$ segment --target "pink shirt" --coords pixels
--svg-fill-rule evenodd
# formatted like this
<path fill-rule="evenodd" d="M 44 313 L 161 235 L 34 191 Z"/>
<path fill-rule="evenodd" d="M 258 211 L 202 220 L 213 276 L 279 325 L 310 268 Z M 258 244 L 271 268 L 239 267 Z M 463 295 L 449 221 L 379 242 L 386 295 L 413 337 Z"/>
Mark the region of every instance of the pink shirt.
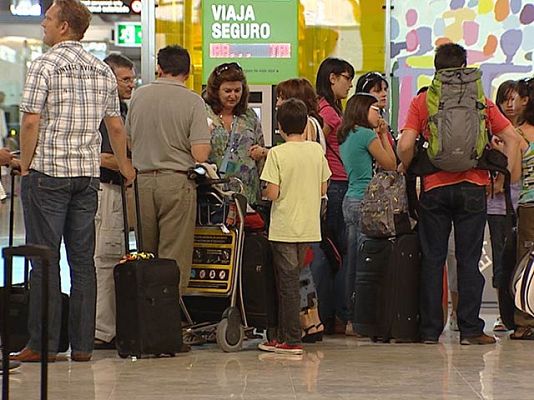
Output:
<path fill-rule="evenodd" d="M 347 181 L 348 177 L 340 160 L 339 145 L 337 138 L 337 132 L 342 122 L 342 118 L 330 104 L 322 97 L 319 102 L 319 113 L 323 120 L 324 124 L 330 126 L 330 131 L 326 139 L 327 144 L 326 155 L 329 167 L 332 173 L 331 180 L 340 181 Z"/>

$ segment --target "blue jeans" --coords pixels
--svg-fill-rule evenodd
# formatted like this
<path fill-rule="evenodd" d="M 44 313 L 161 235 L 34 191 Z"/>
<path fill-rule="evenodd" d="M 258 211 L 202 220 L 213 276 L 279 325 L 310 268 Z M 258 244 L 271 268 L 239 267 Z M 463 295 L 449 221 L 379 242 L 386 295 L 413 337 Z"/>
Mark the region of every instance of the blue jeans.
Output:
<path fill-rule="evenodd" d="M 348 310 L 348 321 L 354 321 L 354 295 L 357 269 L 358 253 L 358 249 L 364 238 L 360 229 L 360 208 L 361 200 L 349 197 L 345 197 L 343 204 L 343 212 L 347 235 L 347 253 L 346 257 L 347 261 L 344 269 L 345 299 L 345 303 Z"/>
<path fill-rule="evenodd" d="M 420 306 L 421 318 L 421 335 L 423 339 L 437 340 L 443 330 L 442 290 L 443 269 L 447 256 L 448 240 L 452 224 L 454 224 L 459 298 L 457 313 L 459 327 L 462 338 L 478 336 L 483 333 L 484 321 L 479 317 L 484 281 L 478 265 L 482 250 L 485 224 L 486 224 L 486 201 L 485 188 L 466 182 L 437 188 L 421 194 L 420 211 L 419 232 L 423 257 L 422 261 Z"/>
<path fill-rule="evenodd" d="M 344 198 L 348 188 L 348 181 L 331 181 L 328 187 L 327 192 L 328 199 L 326 215 L 326 222 L 332 234 L 336 245 L 342 254 L 346 254 L 346 231 L 342 208 Z"/>
<path fill-rule="evenodd" d="M 492 250 L 493 272 L 492 284 L 494 288 L 501 288 L 506 289 L 509 282 L 505 277 L 504 264 L 506 260 L 504 261 L 505 247 L 508 240 L 515 240 L 515 237 L 508 237 L 516 234 L 513 232 L 507 232 L 506 225 L 507 219 L 506 215 L 488 215 L 487 217 L 490 234 L 491 246 Z"/>
<path fill-rule="evenodd" d="M 55 178 L 36 171 L 30 171 L 29 175 L 22 178 L 21 185 L 21 195 L 24 213 L 27 243 L 49 246 L 54 255 L 50 264 L 49 287 L 49 348 L 51 353 L 57 352 L 60 332 L 61 308 L 59 262 L 61 240 L 64 239 L 71 276 L 71 287 L 69 311 L 69 336 L 72 350 L 76 352 L 91 352 L 93 348 L 95 325 L 96 288 L 95 281 L 95 268 L 93 259 L 95 243 L 95 215 L 97 208 L 97 192 L 99 188 L 99 178 L 84 177 L 66 178 Z M 40 339 L 41 325 L 41 285 L 42 263 L 33 259 L 30 280 L 30 304 L 28 325 L 30 337 L 27 347 L 38 352 L 41 347 Z"/>
<path fill-rule="evenodd" d="M 333 271 L 318 244 L 312 246 L 315 257 L 310 267 L 312 272 L 317 292 L 320 318 L 326 324 L 333 324 L 336 314 L 346 322 L 349 318 L 348 311 L 345 300 L 345 286 L 343 273 L 340 271 Z M 326 215 L 326 223 L 330 231 L 333 235 L 333 240 L 343 257 L 343 265 L 342 269 L 345 269 L 346 234 L 342 208 L 343 199 L 348 188 L 348 181 L 331 181 L 327 191 L 328 201 Z"/>

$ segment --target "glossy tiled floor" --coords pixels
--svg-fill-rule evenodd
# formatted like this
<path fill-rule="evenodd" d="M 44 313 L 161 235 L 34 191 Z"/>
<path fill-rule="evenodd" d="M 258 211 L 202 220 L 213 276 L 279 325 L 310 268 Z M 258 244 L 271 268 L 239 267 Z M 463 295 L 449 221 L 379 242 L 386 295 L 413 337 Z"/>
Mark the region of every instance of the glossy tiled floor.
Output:
<path fill-rule="evenodd" d="M 287 356 L 256 351 L 257 340 L 245 342 L 246 348 L 238 353 L 223 353 L 214 345 L 195 347 L 192 352 L 172 358 L 125 360 L 119 358 L 114 351 L 95 351 L 93 362 L 85 363 L 59 361 L 49 366 L 49 399 L 96 399 L 100 400 L 169 399 L 359 399 L 488 399 L 534 400 L 534 342 L 510 341 L 506 336 L 501 336 L 497 346 L 459 346 L 457 333 L 446 331 L 439 345 L 405 344 L 376 344 L 342 336 L 327 336 L 322 344 L 308 345 L 303 357 Z M 39 365 L 25 364 L 11 378 L 11 398 L 23 400 L 38 399 L 39 387 Z M 492 326 L 494 315 L 486 314 L 487 325 Z"/>

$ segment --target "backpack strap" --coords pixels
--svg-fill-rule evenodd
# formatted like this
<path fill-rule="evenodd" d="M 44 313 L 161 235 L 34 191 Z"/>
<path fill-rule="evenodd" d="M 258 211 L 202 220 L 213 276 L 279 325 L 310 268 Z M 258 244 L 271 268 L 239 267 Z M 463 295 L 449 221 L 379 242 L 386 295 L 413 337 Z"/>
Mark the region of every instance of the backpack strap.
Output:
<path fill-rule="evenodd" d="M 504 193 L 506 209 L 507 223 L 507 229 L 512 229 L 516 224 L 516 216 L 511 196 L 511 174 L 507 167 L 508 161 L 506 156 L 498 150 L 487 147 L 478 162 L 477 168 L 488 171 L 501 173 L 504 177 Z"/>
<path fill-rule="evenodd" d="M 343 162 L 339 154 L 333 148 L 329 143 L 326 137 L 325 139 L 326 147 L 331 150 L 331 151 L 336 157 L 343 166 Z"/>

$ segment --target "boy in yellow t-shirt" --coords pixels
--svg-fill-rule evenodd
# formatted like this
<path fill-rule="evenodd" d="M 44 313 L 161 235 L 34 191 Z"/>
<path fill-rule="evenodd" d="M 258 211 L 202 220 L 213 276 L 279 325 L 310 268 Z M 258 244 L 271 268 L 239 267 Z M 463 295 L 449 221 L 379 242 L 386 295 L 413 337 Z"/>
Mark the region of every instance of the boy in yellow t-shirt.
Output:
<path fill-rule="evenodd" d="M 305 140 L 303 133 L 307 123 L 307 108 L 301 100 L 291 98 L 284 102 L 276 112 L 280 131 L 285 143 L 275 147 L 269 151 L 261 177 L 268 184 L 263 194 L 273 202 L 272 206 L 269 231 L 269 237 L 272 247 L 279 302 L 278 338 L 259 344 L 260 349 L 279 353 L 302 354 L 301 335 L 299 320 L 300 303 L 299 288 L 299 275 L 307 248 L 311 242 L 321 241 L 320 226 L 320 214 L 321 196 L 326 193 L 327 181 L 331 174 L 327 162 L 320 144 Z"/>

